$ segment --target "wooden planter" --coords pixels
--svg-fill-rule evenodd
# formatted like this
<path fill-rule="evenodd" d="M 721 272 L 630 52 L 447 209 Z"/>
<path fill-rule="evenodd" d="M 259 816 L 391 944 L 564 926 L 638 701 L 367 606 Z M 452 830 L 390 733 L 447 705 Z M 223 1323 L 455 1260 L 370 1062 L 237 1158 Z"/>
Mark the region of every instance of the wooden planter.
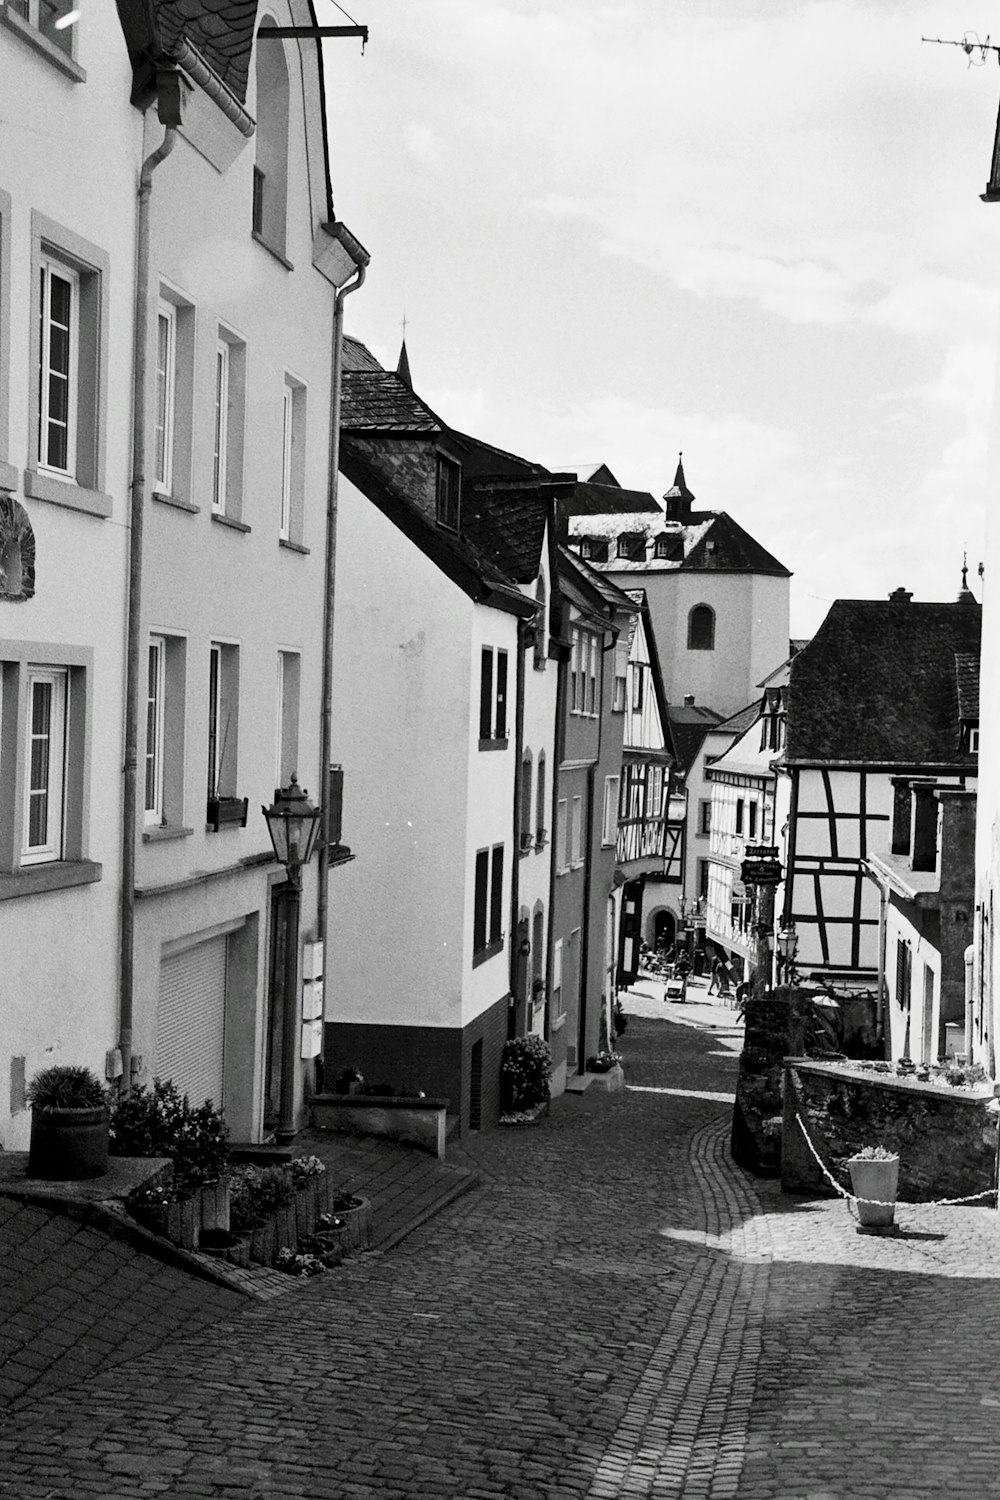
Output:
<path fill-rule="evenodd" d="M 373 1213 L 371 1201 L 359 1196 L 356 1207 L 332 1211 L 339 1223 L 328 1228 L 323 1228 L 320 1232 L 325 1239 L 328 1235 L 347 1252 L 367 1249 L 371 1244 L 373 1225 Z"/>
<path fill-rule="evenodd" d="M 300 1238 L 310 1236 L 315 1232 L 318 1209 L 317 1183 L 322 1179 L 318 1177 L 310 1180 L 296 1190 L 294 1207 L 297 1234 Z"/>
<path fill-rule="evenodd" d="M 223 1229 L 207 1229 L 202 1234 L 199 1248 L 205 1254 L 243 1268 L 249 1267 L 250 1262 L 250 1236 L 239 1235 Z"/>
<path fill-rule="evenodd" d="M 230 1183 L 228 1178 L 223 1178 L 214 1183 L 203 1185 L 198 1193 L 198 1206 L 199 1228 L 201 1232 L 214 1230 L 228 1231 L 230 1227 Z"/>
<path fill-rule="evenodd" d="M 82 1109 L 34 1106 L 31 1113 L 28 1177 L 53 1181 L 79 1181 L 101 1176 L 108 1172 L 109 1113 L 105 1106 Z"/>
<path fill-rule="evenodd" d="M 252 1262 L 266 1266 L 271 1266 L 274 1262 L 278 1247 L 276 1237 L 274 1220 L 272 1218 L 257 1226 L 251 1231 L 249 1257 Z"/>

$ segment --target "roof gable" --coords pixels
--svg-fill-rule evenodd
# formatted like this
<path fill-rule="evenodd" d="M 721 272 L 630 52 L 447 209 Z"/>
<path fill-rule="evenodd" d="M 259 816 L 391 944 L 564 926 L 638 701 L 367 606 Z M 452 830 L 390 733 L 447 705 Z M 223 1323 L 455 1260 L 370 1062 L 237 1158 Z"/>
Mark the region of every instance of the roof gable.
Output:
<path fill-rule="evenodd" d="M 761 573 L 789 577 L 791 573 L 726 512 L 720 512 L 688 551 L 681 565 L 685 571 L 731 571 Z M 692 522 L 697 517 L 692 513 Z"/>
<path fill-rule="evenodd" d="M 898 599 L 889 601 L 836 600 L 816 635 L 791 661 L 786 754 L 788 761 L 840 761 L 912 766 L 916 764 L 975 766 L 975 756 L 960 751 L 958 655 L 978 660 L 981 628 L 981 607 L 954 603 L 916 603 Z"/>

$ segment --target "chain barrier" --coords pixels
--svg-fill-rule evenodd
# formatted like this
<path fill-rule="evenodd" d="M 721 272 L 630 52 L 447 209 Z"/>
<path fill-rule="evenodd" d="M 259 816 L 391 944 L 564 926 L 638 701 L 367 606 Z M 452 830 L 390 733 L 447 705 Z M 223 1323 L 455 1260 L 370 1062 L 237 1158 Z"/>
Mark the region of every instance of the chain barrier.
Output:
<path fill-rule="evenodd" d="M 796 1113 L 796 1119 L 808 1147 L 824 1176 L 837 1193 L 848 1202 L 849 1209 L 859 1201 L 882 1207 L 930 1207 L 953 1206 L 975 1202 L 996 1195 L 998 1189 L 992 1188 L 964 1197 L 915 1203 L 884 1202 L 880 1200 L 866 1198 L 860 1199 L 856 1195 L 845 1190 L 833 1177 L 820 1157 L 810 1137 L 800 1114 Z"/>

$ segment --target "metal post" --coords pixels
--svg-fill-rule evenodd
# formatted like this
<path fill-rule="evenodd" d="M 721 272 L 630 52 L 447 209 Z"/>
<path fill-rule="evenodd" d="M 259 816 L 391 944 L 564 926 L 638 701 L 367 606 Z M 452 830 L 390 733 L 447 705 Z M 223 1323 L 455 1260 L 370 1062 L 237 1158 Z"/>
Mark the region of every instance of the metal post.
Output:
<path fill-rule="evenodd" d="M 284 954 L 281 1079 L 280 1118 L 276 1134 L 279 1144 L 289 1144 L 297 1134 L 295 1119 L 295 1090 L 299 1024 L 297 997 L 298 965 L 298 948 L 302 883 L 300 866 L 290 865 L 287 870 L 288 878 L 288 891 L 284 906 L 285 949 Z"/>

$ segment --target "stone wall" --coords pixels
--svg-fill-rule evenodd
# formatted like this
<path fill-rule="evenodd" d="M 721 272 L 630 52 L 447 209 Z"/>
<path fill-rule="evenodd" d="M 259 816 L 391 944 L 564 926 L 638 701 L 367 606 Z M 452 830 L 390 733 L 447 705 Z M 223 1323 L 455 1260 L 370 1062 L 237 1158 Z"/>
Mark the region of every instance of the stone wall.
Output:
<path fill-rule="evenodd" d="M 784 1101 L 781 1144 L 781 1182 L 784 1191 L 833 1194 L 802 1135 L 800 1116 L 821 1159 L 837 1180 L 850 1188 L 844 1160 L 864 1145 L 882 1145 L 900 1154 L 899 1200 L 921 1202 L 972 1195 L 997 1186 L 997 1105 L 990 1089 L 958 1090 L 950 1086 L 917 1082 L 911 1079 L 852 1071 L 848 1065 L 797 1059 L 787 1060 L 784 1072 Z"/>

